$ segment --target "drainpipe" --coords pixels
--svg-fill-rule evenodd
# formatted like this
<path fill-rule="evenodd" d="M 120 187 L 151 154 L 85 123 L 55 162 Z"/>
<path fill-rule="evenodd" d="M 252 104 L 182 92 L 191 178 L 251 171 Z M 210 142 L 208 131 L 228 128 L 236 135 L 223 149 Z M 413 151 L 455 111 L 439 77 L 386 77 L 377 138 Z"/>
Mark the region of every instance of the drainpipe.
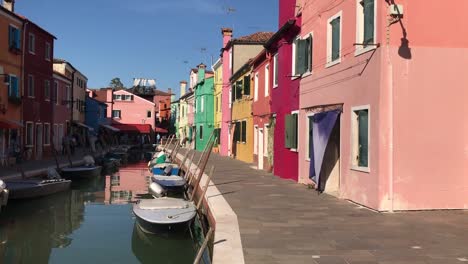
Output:
<path fill-rule="evenodd" d="M 388 195 L 390 202 L 390 206 L 389 211 L 394 212 L 394 153 L 394 134 L 393 127 L 394 123 L 393 102 L 394 93 L 393 74 L 393 67 L 391 59 L 390 48 L 390 27 L 393 23 L 393 20 L 390 16 L 387 21 L 386 28 L 387 32 L 386 45 L 386 61 L 387 65 L 386 69 L 387 77 L 387 93 L 386 98 L 388 106 L 387 126 L 388 140 L 388 170 Z"/>

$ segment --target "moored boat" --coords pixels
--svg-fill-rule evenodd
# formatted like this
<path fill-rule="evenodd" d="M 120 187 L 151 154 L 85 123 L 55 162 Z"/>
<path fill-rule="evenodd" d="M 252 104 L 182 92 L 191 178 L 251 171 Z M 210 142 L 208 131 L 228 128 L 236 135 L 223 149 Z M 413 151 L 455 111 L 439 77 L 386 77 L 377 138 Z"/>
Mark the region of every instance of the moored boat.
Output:
<path fill-rule="evenodd" d="M 36 198 L 53 194 L 67 190 L 70 188 L 71 181 L 63 179 L 50 179 L 46 180 L 38 179 L 24 179 L 20 180 L 11 180 L 5 181 L 7 187 L 9 192 L 9 199 L 25 199 Z"/>
<path fill-rule="evenodd" d="M 166 191 L 171 192 L 175 192 L 180 193 L 185 191 L 185 188 L 187 184 L 187 182 L 183 177 L 174 175 L 170 176 L 158 175 L 153 175 L 151 179 L 152 179 L 152 181 L 158 184 Z"/>
<path fill-rule="evenodd" d="M 6 190 L 6 185 L 0 178 L 0 210 L 1 212 L 1 207 L 6 205 L 8 200 L 8 197 L 9 193 L 7 188 Z"/>
<path fill-rule="evenodd" d="M 98 166 L 94 165 L 88 166 L 83 165 L 83 166 L 70 167 L 66 167 L 61 169 L 61 176 L 64 178 L 68 179 L 85 178 L 90 178 L 97 177 L 101 174 L 102 166 Z"/>
<path fill-rule="evenodd" d="M 193 221 L 196 214 L 196 208 L 193 202 L 183 200 L 183 199 L 165 197 L 165 198 L 139 200 L 133 207 L 133 212 L 135 215 L 138 224 L 144 232 L 154 234 L 165 233 L 169 231 L 173 232 L 178 231 L 183 231 L 187 230 Z"/>
<path fill-rule="evenodd" d="M 173 175 L 178 175 L 180 170 L 179 166 L 177 164 L 173 163 L 160 163 L 150 167 L 150 173 L 151 171 L 153 175 L 168 175 L 166 176 Z M 170 171 L 166 171 L 169 169 L 167 168 L 171 168 Z"/>

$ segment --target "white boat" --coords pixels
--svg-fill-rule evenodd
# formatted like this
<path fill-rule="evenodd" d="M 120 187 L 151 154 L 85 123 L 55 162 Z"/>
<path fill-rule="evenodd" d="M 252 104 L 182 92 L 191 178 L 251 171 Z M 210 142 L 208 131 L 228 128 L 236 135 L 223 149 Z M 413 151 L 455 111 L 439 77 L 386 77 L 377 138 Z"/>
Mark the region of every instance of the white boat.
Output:
<path fill-rule="evenodd" d="M 153 175 L 151 178 L 153 182 L 157 183 L 158 184 L 165 190 L 171 192 L 182 192 L 184 191 L 187 184 L 187 182 L 183 177 L 175 175 L 168 176 L 162 175 Z"/>
<path fill-rule="evenodd" d="M 10 199 L 29 199 L 36 198 L 53 194 L 67 190 L 70 188 L 71 181 L 63 179 L 49 179 L 45 180 L 37 179 L 23 179 L 19 180 L 10 180 L 6 181 L 6 185 L 8 189 Z"/>
<path fill-rule="evenodd" d="M 1 212 L 1 207 L 6 205 L 8 200 L 9 193 L 7 189 L 6 190 L 6 185 L 0 178 L 0 210 Z"/>
<path fill-rule="evenodd" d="M 136 216 L 137 222 L 143 231 L 148 233 L 155 234 L 165 233 L 169 231 L 184 231 L 188 229 L 196 214 L 196 207 L 194 203 L 189 201 L 186 201 L 182 199 L 165 197 L 165 198 L 139 200 L 133 207 L 133 212 Z"/>

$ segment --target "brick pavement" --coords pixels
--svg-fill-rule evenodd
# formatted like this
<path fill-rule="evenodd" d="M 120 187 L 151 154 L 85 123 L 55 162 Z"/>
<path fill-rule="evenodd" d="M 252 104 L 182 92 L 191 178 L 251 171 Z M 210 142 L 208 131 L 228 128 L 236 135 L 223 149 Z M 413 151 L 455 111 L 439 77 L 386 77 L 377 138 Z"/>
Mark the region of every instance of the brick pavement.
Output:
<path fill-rule="evenodd" d="M 434 263 L 455 264 L 468 263 L 468 211 L 435 211 L 388 213 L 377 213 L 352 203 L 324 194 L 319 195 L 313 190 L 289 180 L 284 180 L 266 172 L 253 169 L 250 164 L 212 154 L 209 164 L 214 164 L 216 169 L 212 180 L 236 213 L 238 217 L 244 254 L 246 263 L 311 263 L 315 264 L 338 263 L 373 263 L 386 264 L 421 263 L 430 264 Z"/>

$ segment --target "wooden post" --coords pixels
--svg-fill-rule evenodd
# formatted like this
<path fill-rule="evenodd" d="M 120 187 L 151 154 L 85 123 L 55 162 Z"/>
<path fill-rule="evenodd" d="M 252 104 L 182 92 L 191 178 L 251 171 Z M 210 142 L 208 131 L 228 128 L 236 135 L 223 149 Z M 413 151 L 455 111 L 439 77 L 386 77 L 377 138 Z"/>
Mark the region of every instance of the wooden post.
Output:
<path fill-rule="evenodd" d="M 189 163 L 188 167 L 186 169 L 185 180 L 186 178 L 187 183 L 189 183 L 191 179 L 191 177 L 193 174 L 190 169 L 193 163 L 194 157 L 196 151 L 194 150 L 193 150 Z"/>
<path fill-rule="evenodd" d="M 214 230 L 211 226 L 201 247 L 198 252 L 196 257 L 193 263 L 195 264 L 199 264 L 201 259 L 203 255 L 204 250 L 205 250 L 208 245 L 208 243 L 213 235 L 214 235 Z"/>
<path fill-rule="evenodd" d="M 206 155 L 204 158 L 202 165 L 199 170 L 198 172 L 198 176 L 195 180 L 193 192 L 191 197 L 191 201 L 193 201 L 195 195 L 197 190 L 197 186 L 198 186 L 201 179 L 206 166 L 211 153 L 212 148 L 216 139 L 216 137 L 215 136 L 215 140 L 210 142 L 209 145 L 209 149 L 208 147 Z"/>
<path fill-rule="evenodd" d="M 204 197 L 206 193 L 210 182 L 213 175 L 215 166 L 213 165 L 211 168 L 204 186 L 203 189 L 203 191 L 198 201 L 197 206 L 196 205 L 197 210 L 200 210 L 201 205 Z"/>

